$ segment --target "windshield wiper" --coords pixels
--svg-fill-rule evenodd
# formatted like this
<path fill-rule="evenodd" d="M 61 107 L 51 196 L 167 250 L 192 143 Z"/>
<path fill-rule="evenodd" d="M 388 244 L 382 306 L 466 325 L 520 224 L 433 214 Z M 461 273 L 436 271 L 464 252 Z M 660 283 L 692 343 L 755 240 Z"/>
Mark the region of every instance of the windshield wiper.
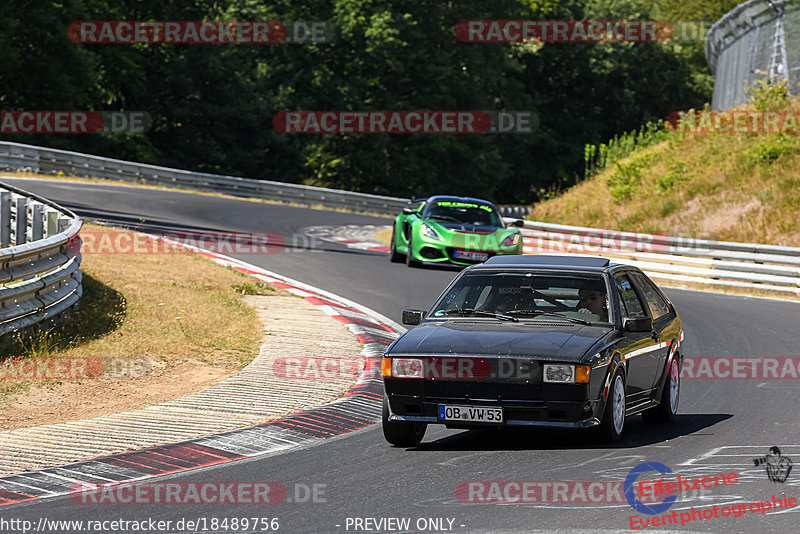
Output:
<path fill-rule="evenodd" d="M 434 318 L 440 315 L 464 314 L 471 313 L 477 315 L 496 318 L 502 320 L 517 322 L 520 320 L 510 315 L 500 314 L 484 310 L 469 308 L 460 308 L 458 309 L 442 310 L 438 311 L 434 314 Z"/>
<path fill-rule="evenodd" d="M 543 310 L 537 309 L 529 309 L 527 310 L 512 310 L 507 313 L 510 315 L 544 315 L 558 317 L 568 320 L 572 322 L 578 323 L 586 325 L 590 325 L 590 322 L 585 320 L 573 317 L 562 313 Z"/>

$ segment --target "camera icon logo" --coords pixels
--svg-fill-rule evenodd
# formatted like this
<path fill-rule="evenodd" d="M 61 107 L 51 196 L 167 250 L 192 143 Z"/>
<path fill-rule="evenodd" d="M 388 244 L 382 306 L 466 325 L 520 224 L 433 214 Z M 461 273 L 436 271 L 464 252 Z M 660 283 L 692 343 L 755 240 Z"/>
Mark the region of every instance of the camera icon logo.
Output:
<path fill-rule="evenodd" d="M 793 465 L 791 459 L 781 454 L 780 450 L 777 446 L 773 446 L 769 450 L 768 454 L 763 457 L 753 459 L 755 467 L 764 466 L 769 480 L 773 482 L 778 482 L 782 483 L 787 480 Z"/>

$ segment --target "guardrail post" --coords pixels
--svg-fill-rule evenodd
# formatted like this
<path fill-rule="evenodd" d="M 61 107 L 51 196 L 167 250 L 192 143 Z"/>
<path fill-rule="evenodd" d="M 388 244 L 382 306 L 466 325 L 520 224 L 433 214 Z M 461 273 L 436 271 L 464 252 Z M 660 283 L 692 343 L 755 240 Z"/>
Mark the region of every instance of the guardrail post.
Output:
<path fill-rule="evenodd" d="M 27 222 L 27 197 L 17 197 L 16 200 L 15 239 L 15 245 L 26 244 Z"/>
<path fill-rule="evenodd" d="M 0 248 L 5 248 L 11 245 L 11 202 L 11 194 L 7 191 L 2 191 L 0 194 Z"/>
<path fill-rule="evenodd" d="M 47 237 L 54 235 L 58 233 L 58 218 L 59 214 L 57 211 L 50 209 L 52 210 L 47 210 L 45 215 L 46 219 L 46 233 Z"/>
<path fill-rule="evenodd" d="M 31 228 L 31 236 L 33 241 L 41 240 L 44 236 L 44 228 L 43 205 L 37 202 L 31 206 L 31 215 L 32 219 Z"/>

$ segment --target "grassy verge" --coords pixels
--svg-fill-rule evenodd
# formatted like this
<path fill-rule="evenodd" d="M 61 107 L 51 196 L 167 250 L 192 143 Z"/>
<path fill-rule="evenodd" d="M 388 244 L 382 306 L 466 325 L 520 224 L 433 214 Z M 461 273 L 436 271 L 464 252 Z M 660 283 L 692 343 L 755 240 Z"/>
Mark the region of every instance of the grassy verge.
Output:
<path fill-rule="evenodd" d="M 529 218 L 539 221 L 631 231 L 691 236 L 708 239 L 796 246 L 800 243 L 800 227 L 796 222 L 800 213 L 800 177 L 796 174 L 800 164 L 800 136 L 796 134 L 770 134 L 676 133 L 668 134 L 668 139 L 654 146 L 634 151 L 631 155 L 593 178 L 577 185 L 557 197 L 534 205 Z M 800 103 L 794 102 L 791 111 L 800 113 Z"/>
<path fill-rule="evenodd" d="M 78 310 L 67 324 L 56 330 L 18 343 L 6 353 L 3 364 L 23 358 L 43 358 L 54 357 L 92 359 L 115 363 L 106 369 L 125 367 L 127 362 L 135 362 L 138 368 L 148 369 L 191 364 L 228 368 L 231 374 L 245 365 L 258 354 L 263 328 L 253 308 L 243 302 L 242 294 L 274 295 L 287 293 L 191 253 L 175 249 L 170 253 L 85 254 L 82 263 L 84 293 Z M 33 386 L 58 386 L 60 381 L 20 380 L 0 380 L 0 401 L 6 401 Z M 147 377 L 121 374 L 110 376 L 106 373 L 96 380 L 139 380 Z M 87 224 L 84 230 L 94 232 L 125 233 L 121 230 Z"/>
<path fill-rule="evenodd" d="M 666 132 L 664 140 L 652 146 L 636 149 L 592 178 L 582 182 L 554 198 L 535 204 L 529 219 L 562 224 L 691 237 L 714 240 L 794 246 L 800 245 L 800 227 L 796 222 L 800 214 L 800 139 L 796 118 L 800 112 L 800 100 L 785 98 L 785 88 L 762 85 L 751 94 L 751 105 L 733 111 L 748 112 L 779 111 L 784 118 L 778 120 L 784 133 L 686 133 L 678 131 Z M 765 290 L 687 283 L 670 282 L 666 285 L 734 294 L 800 300 L 800 294 L 778 293 Z M 722 117 L 719 124 L 731 130 L 732 119 Z"/>

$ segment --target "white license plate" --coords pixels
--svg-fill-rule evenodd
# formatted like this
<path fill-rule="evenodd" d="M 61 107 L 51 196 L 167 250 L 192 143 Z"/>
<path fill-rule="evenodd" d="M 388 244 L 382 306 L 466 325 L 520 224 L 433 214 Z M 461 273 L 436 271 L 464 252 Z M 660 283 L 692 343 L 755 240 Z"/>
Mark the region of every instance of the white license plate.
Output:
<path fill-rule="evenodd" d="M 503 419 L 503 413 L 502 408 L 474 406 L 465 406 L 439 405 L 438 419 L 442 421 L 494 423 L 502 423 Z"/>
<path fill-rule="evenodd" d="M 486 253 L 467 251 L 456 250 L 454 253 L 454 257 L 461 259 L 471 260 L 476 261 L 484 261 L 488 259 L 489 255 Z"/>

